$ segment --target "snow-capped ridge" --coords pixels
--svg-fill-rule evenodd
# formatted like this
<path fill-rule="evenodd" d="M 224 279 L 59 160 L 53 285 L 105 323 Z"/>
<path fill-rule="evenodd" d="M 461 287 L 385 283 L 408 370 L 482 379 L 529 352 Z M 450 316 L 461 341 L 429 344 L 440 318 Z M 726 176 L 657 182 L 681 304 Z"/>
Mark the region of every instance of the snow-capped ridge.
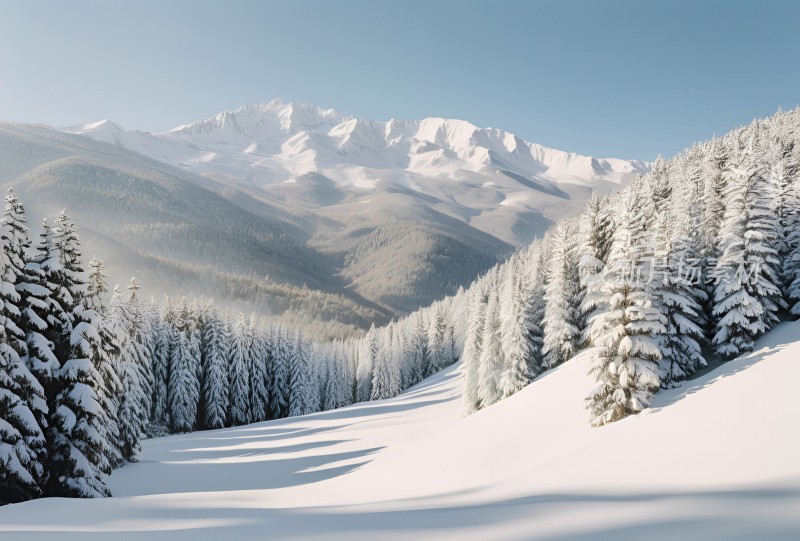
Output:
<path fill-rule="evenodd" d="M 495 128 L 481 128 L 465 120 L 431 117 L 420 120 L 399 120 L 377 121 L 344 115 L 333 109 L 327 109 L 301 102 L 274 101 L 253 103 L 159 133 L 147 134 L 159 139 L 202 150 L 213 150 L 226 158 L 227 167 L 249 167 L 251 156 L 272 157 L 275 164 L 291 161 L 298 153 L 297 136 L 306 132 L 316 134 L 299 138 L 307 143 L 303 151 L 313 151 L 320 159 L 318 168 L 349 166 L 405 170 L 419 174 L 436 176 L 438 172 L 430 169 L 442 168 L 445 173 L 461 169 L 478 173 L 503 168 L 528 178 L 545 175 L 552 182 L 606 180 L 621 182 L 623 176 L 647 171 L 650 165 L 642 161 L 590 157 L 546 147 L 526 141 L 515 134 Z M 125 129 L 108 120 L 64 130 L 126 146 L 147 154 L 147 149 L 125 140 Z M 172 161 L 178 163 L 198 163 L 202 161 L 182 156 Z M 423 160 L 412 159 L 423 152 L 437 153 Z M 224 145 L 225 149 L 206 149 L 210 145 Z M 149 154 L 157 153 L 162 157 L 166 154 L 152 149 Z M 281 156 L 285 148 L 290 150 L 289 155 Z"/>
<path fill-rule="evenodd" d="M 334 126 L 349 119 L 333 109 L 326 109 L 301 102 L 284 102 L 278 98 L 268 102 L 260 102 L 244 105 L 236 109 L 219 113 L 211 117 L 176 127 L 170 130 L 165 134 L 209 134 L 219 130 L 230 129 L 236 133 L 257 137 L 262 131 L 275 128 L 286 133 L 293 134 L 305 130 L 316 130 L 325 125 Z"/>
<path fill-rule="evenodd" d="M 422 203 L 512 245 L 523 246 L 542 233 L 553 220 L 580 209 L 592 190 L 613 191 L 627 184 L 635 175 L 649 170 L 649 164 L 640 161 L 586 156 L 551 148 L 528 141 L 514 133 L 495 128 L 480 127 L 466 120 L 431 117 L 418 120 L 391 119 L 384 121 L 345 115 L 334 109 L 277 99 L 245 105 L 163 132 L 130 131 L 106 121 L 63 130 L 116 145 L 209 178 L 220 179 L 261 193 L 281 192 L 281 199 L 294 198 L 281 183 L 311 172 L 330 178 L 343 197 L 322 197 L 316 204 L 304 194 L 303 210 L 328 208 L 332 202 L 361 197 L 366 191 L 410 194 Z M 565 197 L 567 191 L 580 191 Z"/>

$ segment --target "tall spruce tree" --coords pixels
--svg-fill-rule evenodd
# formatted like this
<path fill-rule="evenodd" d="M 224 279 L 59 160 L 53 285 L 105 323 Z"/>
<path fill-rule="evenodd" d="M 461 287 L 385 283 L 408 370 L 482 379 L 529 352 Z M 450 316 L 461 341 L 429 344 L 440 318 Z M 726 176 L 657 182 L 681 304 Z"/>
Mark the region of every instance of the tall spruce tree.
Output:
<path fill-rule="evenodd" d="M 500 321 L 501 345 L 505 362 L 500 379 L 501 394 L 504 398 L 510 396 L 525 387 L 536 375 L 530 371 L 530 367 L 533 363 L 530 358 L 534 353 L 529 334 L 531 314 L 521 285 L 522 275 L 517 265 L 510 264 L 501 290 Z"/>
<path fill-rule="evenodd" d="M 202 357 L 203 373 L 202 402 L 203 406 L 202 417 L 202 423 L 206 428 L 215 429 L 224 427 L 229 403 L 228 367 L 228 345 L 229 337 L 224 321 L 213 307 L 207 313 L 203 323 L 203 346 Z"/>
<path fill-rule="evenodd" d="M 135 460 L 141 449 L 140 442 L 143 436 L 149 415 L 147 391 L 145 382 L 146 376 L 142 370 L 142 364 L 146 361 L 145 352 L 136 337 L 134 307 L 129 296 L 121 292 L 116 286 L 111 302 L 111 320 L 119 350 L 119 354 L 114 363 L 121 389 L 118 408 L 119 444 L 123 458 L 129 461 Z"/>
<path fill-rule="evenodd" d="M 373 374 L 371 394 L 370 400 L 378 400 L 395 397 L 400 391 L 400 372 L 395 353 L 395 349 L 397 345 L 394 331 L 394 327 L 391 325 L 385 330 L 387 331 L 384 335 L 384 343 L 377 353 Z"/>
<path fill-rule="evenodd" d="M 469 307 L 467 328 L 463 353 L 463 363 L 462 368 L 464 375 L 464 387 L 463 396 L 465 413 L 470 415 L 481 408 L 479 388 L 479 370 L 483 341 L 484 320 L 488 296 L 484 290 L 480 289 L 472 296 Z"/>
<path fill-rule="evenodd" d="M 502 346 L 499 296 L 496 290 L 490 290 L 484 322 L 481 353 L 478 371 L 479 375 L 478 389 L 481 406 L 486 407 L 496 402 L 502 398 L 501 379 L 505 362 L 503 355 Z"/>
<path fill-rule="evenodd" d="M 270 399 L 271 418 L 285 418 L 288 414 L 290 376 L 291 348 L 288 339 L 281 327 L 273 330 L 271 339 L 272 347 L 272 365 Z"/>
<path fill-rule="evenodd" d="M 308 414 L 314 411 L 313 391 L 311 387 L 314 383 L 308 349 L 301 336 L 298 332 L 295 338 L 292 350 L 292 360 L 290 366 L 290 389 L 288 411 L 289 416 L 296 416 Z"/>
<path fill-rule="evenodd" d="M 592 425 L 597 426 L 609 423 L 641 410 L 647 406 L 652 395 L 660 386 L 659 363 L 662 357 L 660 338 L 666 331 L 664 317 L 653 306 L 654 300 L 647 281 L 654 248 L 645 228 L 651 211 L 639 186 L 634 184 L 622 194 L 618 214 L 619 218 L 609 259 L 610 272 L 605 278 L 604 289 L 609 299 L 608 311 L 598 314 L 592 321 L 591 340 L 598 348 L 590 369 L 598 385 L 586 399 Z"/>
<path fill-rule="evenodd" d="M 373 369 L 376 359 L 378 351 L 378 341 L 377 332 L 373 324 L 362 342 L 362 348 L 359 354 L 356 378 L 357 378 L 356 400 L 359 402 L 369 401 L 371 396 L 373 375 Z"/>
<path fill-rule="evenodd" d="M 153 329 L 155 348 L 155 353 L 152 359 L 153 375 L 153 385 L 151 418 L 153 423 L 164 428 L 169 425 L 168 390 L 170 363 L 173 348 L 178 343 L 175 334 L 175 325 L 177 314 L 174 305 L 169 297 L 165 297 L 165 301 L 160 309 L 158 316 L 154 315 L 153 319 L 155 323 Z"/>
<path fill-rule="evenodd" d="M 61 366 L 55 376 L 56 394 L 50 406 L 50 425 L 48 432 L 50 459 L 49 493 L 55 495 L 81 497 L 98 497 L 111 495 L 105 483 L 112 466 L 105 451 L 108 447 L 108 417 L 102 406 L 103 379 L 96 367 L 95 353 L 100 349 L 98 332 L 94 324 L 96 314 L 85 306 L 85 285 L 80 246 L 75 226 L 67 214 L 63 211 L 56 220 L 52 233 L 50 258 L 43 265 L 51 279 L 55 290 L 55 297 L 63 311 L 55 317 L 58 332 L 55 353 L 64 357 Z"/>
<path fill-rule="evenodd" d="M 247 356 L 249 352 L 247 341 L 248 324 L 244 314 L 240 314 L 232 329 L 231 341 L 229 351 L 229 403 L 228 422 L 232 425 L 242 425 L 250 421 L 250 382 Z"/>
<path fill-rule="evenodd" d="M 173 432 L 190 432 L 194 427 L 197 417 L 197 410 L 199 398 L 199 347 L 196 334 L 195 320 L 190 310 L 188 301 L 184 297 L 175 321 L 175 331 L 177 342 L 173 348 L 170 360 L 170 376 L 168 388 L 168 403 L 172 428 Z"/>
<path fill-rule="evenodd" d="M 735 164 L 726 171 L 725 215 L 719 236 L 721 256 L 715 269 L 714 314 L 716 318 L 716 332 L 712 341 L 717 353 L 725 357 L 732 357 L 752 349 L 756 338 L 771 328 L 778 320 L 778 311 L 785 306 L 780 289 L 781 262 L 779 256 L 782 237 L 779 220 L 775 210 L 776 196 L 774 188 L 756 160 L 757 146 L 757 125 L 750 127 L 749 139 L 735 158 Z"/>
<path fill-rule="evenodd" d="M 266 420 L 269 412 L 269 390 L 268 357 L 267 352 L 263 346 L 263 342 L 257 339 L 255 321 L 251 318 L 246 330 L 247 363 L 250 381 L 250 391 L 249 402 L 250 422 L 257 422 Z"/>
<path fill-rule="evenodd" d="M 7 200 L 6 214 L 0 224 L 0 244 L 2 248 L 0 259 L 0 501 L 7 503 L 27 500 L 41 495 L 41 487 L 46 481 L 47 472 L 45 468 L 46 446 L 44 434 L 47 406 L 42 387 L 20 358 L 20 349 L 24 344 L 25 335 L 16 322 L 20 320 L 21 311 L 18 305 L 22 298 L 15 288 L 22 277 L 24 258 L 24 237 L 14 227 L 22 221 L 9 215 L 9 211 L 16 213 L 14 192 L 10 192 L 11 201 Z"/>
<path fill-rule="evenodd" d="M 544 331 L 544 344 L 543 348 L 544 364 L 547 368 L 552 368 L 566 361 L 576 354 L 583 341 L 582 334 L 584 323 L 581 311 L 584 293 L 581 283 L 579 262 L 581 258 L 579 240 L 579 223 L 571 220 L 558 224 L 551 239 L 552 247 L 552 256 L 545 296 Z"/>
<path fill-rule="evenodd" d="M 113 327 L 108 308 L 103 299 L 109 294 L 102 261 L 94 257 L 89 264 L 90 268 L 85 299 L 87 308 L 96 314 L 94 325 L 97 330 L 97 339 L 91 343 L 97 349 L 93 353 L 96 367 L 103 381 L 103 389 L 97 394 L 108 419 L 106 429 L 108 435 L 104 452 L 112 468 L 121 467 L 124 462 L 121 443 L 118 414 L 123 389 L 115 369 L 120 353 L 119 343 Z"/>

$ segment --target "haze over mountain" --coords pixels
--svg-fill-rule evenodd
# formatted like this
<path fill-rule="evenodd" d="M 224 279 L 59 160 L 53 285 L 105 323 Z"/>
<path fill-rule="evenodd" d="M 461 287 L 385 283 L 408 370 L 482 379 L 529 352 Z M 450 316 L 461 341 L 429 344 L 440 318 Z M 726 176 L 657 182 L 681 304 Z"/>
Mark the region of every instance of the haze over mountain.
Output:
<path fill-rule="evenodd" d="M 247 106 L 162 133 L 127 131 L 109 120 L 57 130 L 46 127 L 14 124 L 0 125 L 0 183 L 14 186 L 29 208 L 34 235 L 41 217 L 52 216 L 65 205 L 78 223 L 87 253 L 106 259 L 112 283 L 126 283 L 135 274 L 149 294 L 206 294 L 235 309 L 282 316 L 291 325 L 301 325 L 313 336 L 337 336 L 378 323 L 452 293 L 544 231 L 556 218 L 579 211 L 592 191 L 615 191 L 649 166 L 642 162 L 588 157 L 543 147 L 501 130 L 478 128 L 465 121 L 430 118 L 419 121 L 373 121 L 348 117 L 330 109 L 276 100 Z"/>

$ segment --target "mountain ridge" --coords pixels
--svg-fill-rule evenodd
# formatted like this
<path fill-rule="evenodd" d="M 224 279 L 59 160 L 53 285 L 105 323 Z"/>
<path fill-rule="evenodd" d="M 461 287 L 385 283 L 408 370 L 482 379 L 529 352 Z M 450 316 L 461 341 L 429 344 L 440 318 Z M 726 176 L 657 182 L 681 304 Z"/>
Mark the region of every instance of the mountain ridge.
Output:
<path fill-rule="evenodd" d="M 269 102 L 252 103 L 162 132 L 130 131 L 109 120 L 68 127 L 62 130 L 127 147 L 158 159 L 165 158 L 164 151 L 151 148 L 157 140 L 182 146 L 198 145 L 196 139 L 215 137 L 212 141 L 203 141 L 206 145 L 216 143 L 234 147 L 234 152 L 261 158 L 280 155 L 272 165 L 258 160 L 248 160 L 253 167 L 295 163 L 287 167 L 294 175 L 320 171 L 330 167 L 331 158 L 355 166 L 383 169 L 401 169 L 421 174 L 429 174 L 438 168 L 440 173 L 463 169 L 476 172 L 493 168 L 509 170 L 527 177 L 540 176 L 559 182 L 573 182 L 594 178 L 619 182 L 624 175 L 646 172 L 650 165 L 644 161 L 587 156 L 531 143 L 512 133 L 495 128 L 481 128 L 465 120 L 430 117 L 419 120 L 390 119 L 384 122 L 350 116 L 302 102 L 286 102 L 276 99 Z M 200 164 L 212 162 L 219 157 L 206 154 L 191 160 L 181 160 L 180 164 L 206 173 Z"/>

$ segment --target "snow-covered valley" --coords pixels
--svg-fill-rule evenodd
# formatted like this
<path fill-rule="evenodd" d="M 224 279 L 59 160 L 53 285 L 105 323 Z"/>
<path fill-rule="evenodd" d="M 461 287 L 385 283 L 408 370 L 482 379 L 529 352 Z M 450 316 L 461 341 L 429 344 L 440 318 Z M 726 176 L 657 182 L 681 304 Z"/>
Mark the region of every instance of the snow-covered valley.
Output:
<path fill-rule="evenodd" d="M 130 2 L 0 2 L 0 516 L 0 541 L 800 541 L 800 107 L 797 94 L 800 2 L 592 2 L 303 0 Z"/>
<path fill-rule="evenodd" d="M 657 393 L 650 410 L 602 428 L 590 428 L 582 400 L 592 386 L 585 353 L 540 377 L 519 393 L 474 415 L 463 418 L 459 366 L 451 367 L 393 399 L 371 402 L 306 416 L 246 426 L 147 440 L 140 461 L 115 472 L 110 483 L 115 498 L 88 500 L 44 499 L 0 508 L 0 540 L 65 539 L 352 539 L 538 539 L 791 540 L 800 536 L 800 409 L 796 403 L 795 383 L 800 377 L 800 323 L 784 323 L 758 341 L 755 351 L 705 371 L 677 388 Z"/>

